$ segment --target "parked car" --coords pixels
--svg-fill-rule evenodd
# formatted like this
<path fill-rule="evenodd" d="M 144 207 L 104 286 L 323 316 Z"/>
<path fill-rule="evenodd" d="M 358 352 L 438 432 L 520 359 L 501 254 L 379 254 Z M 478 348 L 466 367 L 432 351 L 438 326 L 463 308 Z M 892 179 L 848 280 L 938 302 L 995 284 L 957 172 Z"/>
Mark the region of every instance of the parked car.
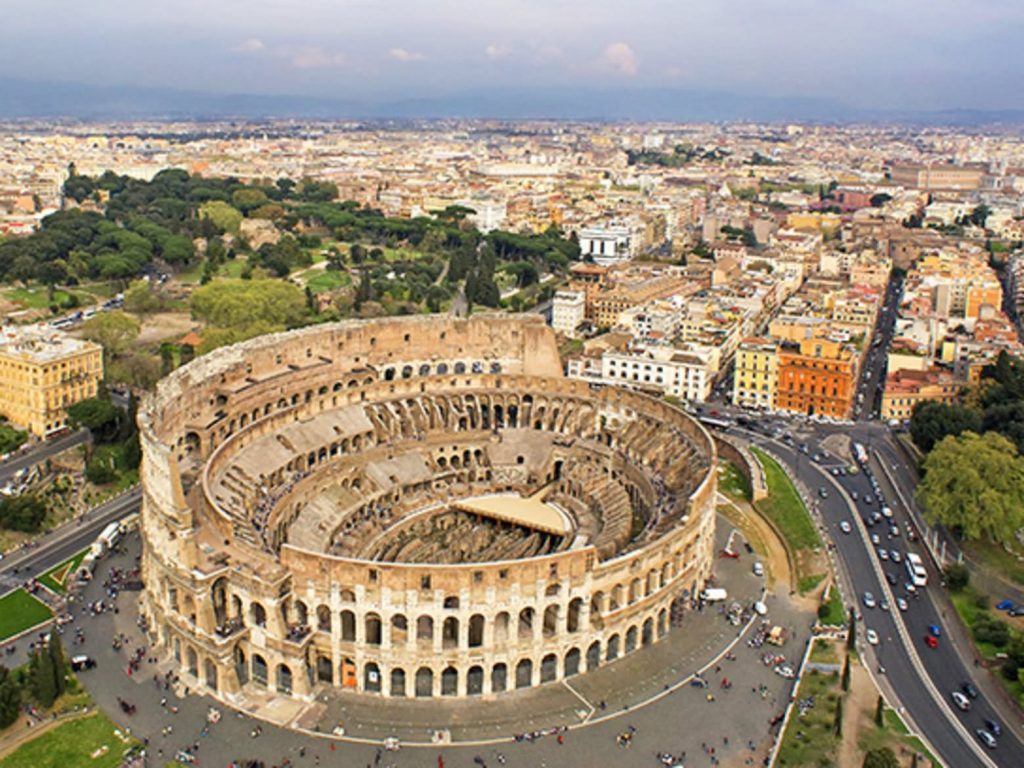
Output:
<path fill-rule="evenodd" d="M 1009 612 L 1013 610 L 1015 606 L 1013 602 L 1008 599 L 1004 599 L 995 605 L 997 610 Z"/>

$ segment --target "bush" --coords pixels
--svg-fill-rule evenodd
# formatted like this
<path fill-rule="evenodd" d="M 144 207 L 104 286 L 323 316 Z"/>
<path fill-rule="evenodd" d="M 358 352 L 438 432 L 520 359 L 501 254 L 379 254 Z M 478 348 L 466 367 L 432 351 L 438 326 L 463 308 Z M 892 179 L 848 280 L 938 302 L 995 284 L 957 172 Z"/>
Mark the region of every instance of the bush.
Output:
<path fill-rule="evenodd" d="M 966 566 L 956 563 L 948 565 L 945 569 L 945 578 L 947 586 L 950 591 L 957 592 L 961 591 L 967 587 L 969 583 L 970 573 Z"/>
<path fill-rule="evenodd" d="M 1010 681 L 1018 681 L 1018 675 L 1021 670 L 1020 666 L 1015 659 L 1010 658 L 1004 662 L 1001 668 L 1001 672 L 1004 678 Z"/>
<path fill-rule="evenodd" d="M 829 604 L 825 603 L 818 606 L 817 615 L 820 620 L 824 620 L 829 617 L 830 613 L 830 609 Z"/>
<path fill-rule="evenodd" d="M 36 494 L 22 494 L 24 495 L 6 498 L 0 501 L 0 528 L 28 533 L 37 532 L 46 515 L 46 505 Z"/>
<path fill-rule="evenodd" d="M 973 628 L 973 633 L 976 640 L 982 643 L 989 643 L 996 647 L 1003 647 L 1008 644 L 1010 637 L 1010 633 L 1009 626 L 1001 620 L 985 616 L 979 616 Z"/>
<path fill-rule="evenodd" d="M 110 459 L 94 459 L 89 461 L 86 467 L 86 476 L 89 481 L 95 485 L 102 485 L 114 481 L 117 476 L 117 472 Z"/>
<path fill-rule="evenodd" d="M 979 594 L 975 596 L 973 603 L 974 602 L 975 607 L 983 610 L 987 610 L 990 606 L 990 601 L 988 596 L 984 594 Z"/>

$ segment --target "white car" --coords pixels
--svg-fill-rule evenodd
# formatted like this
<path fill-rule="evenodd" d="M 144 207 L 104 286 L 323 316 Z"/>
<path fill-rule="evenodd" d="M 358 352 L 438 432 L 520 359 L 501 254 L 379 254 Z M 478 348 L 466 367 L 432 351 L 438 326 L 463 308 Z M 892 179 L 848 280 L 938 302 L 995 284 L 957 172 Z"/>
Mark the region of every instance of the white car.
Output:
<path fill-rule="evenodd" d="M 866 638 L 869 644 L 876 646 L 879 645 L 880 640 L 878 635 L 875 630 L 869 628 L 866 631 Z"/>
<path fill-rule="evenodd" d="M 955 705 L 962 711 L 967 711 L 970 709 L 971 703 L 967 696 L 959 691 L 954 691 L 950 694 Z"/>
<path fill-rule="evenodd" d="M 889 559 L 889 554 L 887 550 L 883 548 L 878 548 L 878 555 L 881 561 L 886 561 Z"/>
<path fill-rule="evenodd" d="M 900 552 L 894 549 L 890 553 L 891 560 L 895 563 L 900 563 L 902 559 Z"/>
<path fill-rule="evenodd" d="M 880 545 L 880 538 L 878 534 L 877 533 L 873 533 L 872 532 L 871 537 L 872 544 L 876 546 Z"/>
<path fill-rule="evenodd" d="M 897 597 L 896 602 L 897 606 L 901 612 L 907 611 L 909 606 L 906 600 L 902 597 Z"/>
<path fill-rule="evenodd" d="M 840 522 L 839 527 L 841 531 L 845 534 L 850 534 L 852 530 L 851 526 L 849 522 L 844 520 Z"/>

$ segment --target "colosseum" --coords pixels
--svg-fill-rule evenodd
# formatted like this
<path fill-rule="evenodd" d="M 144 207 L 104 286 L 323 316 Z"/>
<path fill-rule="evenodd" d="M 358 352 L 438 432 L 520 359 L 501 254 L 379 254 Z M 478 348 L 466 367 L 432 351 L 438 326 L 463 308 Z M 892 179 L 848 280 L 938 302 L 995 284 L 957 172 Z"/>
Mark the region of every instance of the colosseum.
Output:
<path fill-rule="evenodd" d="M 335 323 L 257 338 L 201 357 L 167 377 L 139 411 L 143 451 L 143 611 L 161 653 L 176 662 L 185 680 L 231 702 L 255 692 L 307 699 L 329 688 L 380 696 L 431 697 L 492 696 L 569 677 L 612 662 L 686 627 L 685 612 L 710 572 L 714 534 L 715 448 L 707 432 L 681 410 L 644 395 L 563 377 L 554 335 L 539 316 L 492 315 L 463 319 L 428 317 Z"/>

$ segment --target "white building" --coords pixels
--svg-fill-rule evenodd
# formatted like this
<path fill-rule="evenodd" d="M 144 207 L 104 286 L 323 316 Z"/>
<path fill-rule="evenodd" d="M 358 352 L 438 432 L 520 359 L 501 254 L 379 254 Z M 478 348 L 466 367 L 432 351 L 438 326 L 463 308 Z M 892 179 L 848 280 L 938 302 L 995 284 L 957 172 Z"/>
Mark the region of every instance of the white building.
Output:
<path fill-rule="evenodd" d="M 559 290 L 555 295 L 552 302 L 552 308 L 551 325 L 554 330 L 574 339 L 578 328 L 585 318 L 585 296 L 583 292 L 577 291 Z"/>
<path fill-rule="evenodd" d="M 582 257 L 591 256 L 596 264 L 603 266 L 609 266 L 616 263 L 631 260 L 635 255 L 639 242 L 630 228 L 622 225 L 612 224 L 585 228 L 579 231 L 579 241 Z"/>
<path fill-rule="evenodd" d="M 467 217 L 473 223 L 480 232 L 486 234 L 501 227 L 507 218 L 507 206 L 505 202 L 488 199 L 468 199 L 459 201 L 459 205 L 472 209 L 475 212 Z"/>
<path fill-rule="evenodd" d="M 689 344 L 681 347 L 639 347 L 622 352 L 606 351 L 601 359 L 601 379 L 603 383 L 638 389 L 655 390 L 689 402 L 704 402 L 711 394 L 719 366 L 719 354 L 717 349 L 695 344 Z"/>

